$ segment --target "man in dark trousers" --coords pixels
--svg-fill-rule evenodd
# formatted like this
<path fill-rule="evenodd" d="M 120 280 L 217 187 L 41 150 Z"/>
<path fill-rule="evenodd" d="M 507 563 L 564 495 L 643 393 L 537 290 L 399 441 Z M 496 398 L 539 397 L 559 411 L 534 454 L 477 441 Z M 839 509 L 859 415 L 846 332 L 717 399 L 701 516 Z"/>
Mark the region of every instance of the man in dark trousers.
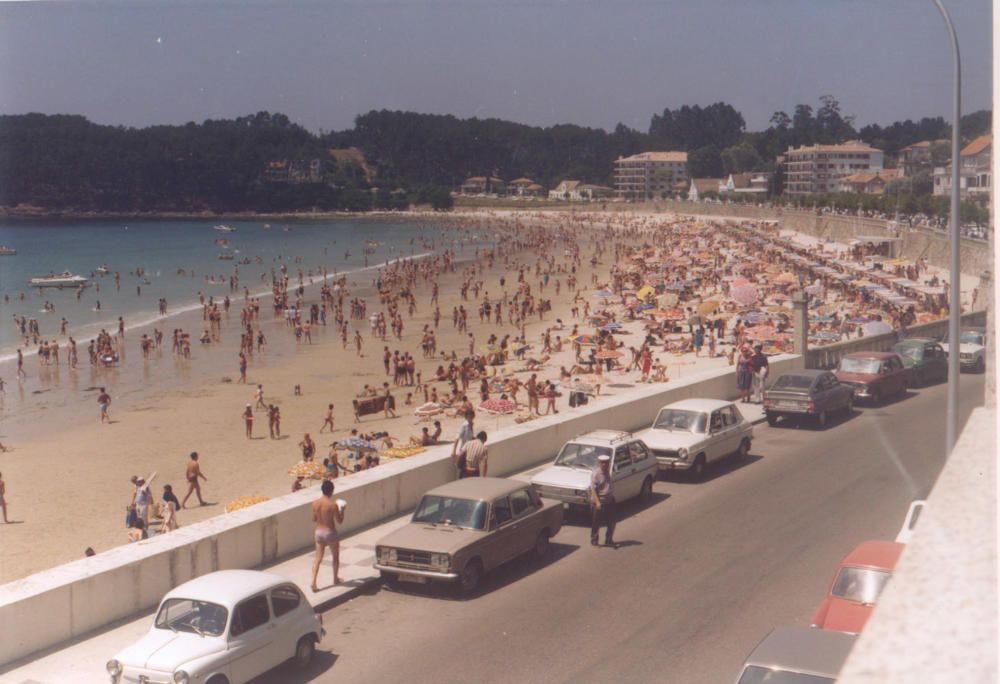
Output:
<path fill-rule="evenodd" d="M 751 363 L 753 374 L 753 399 L 754 403 L 762 403 L 764 387 L 769 371 L 769 366 L 768 357 L 762 352 L 762 345 L 758 344 L 754 346 L 754 353 L 751 358 Z"/>
<path fill-rule="evenodd" d="M 611 456 L 602 454 L 598 459 L 598 467 L 591 473 L 590 500 L 592 517 L 591 534 L 591 545 L 598 545 L 600 527 L 606 526 L 605 545 L 617 549 L 617 545 L 613 539 L 616 522 L 615 500 L 613 490 L 613 484 L 610 472 L 610 466 Z"/>

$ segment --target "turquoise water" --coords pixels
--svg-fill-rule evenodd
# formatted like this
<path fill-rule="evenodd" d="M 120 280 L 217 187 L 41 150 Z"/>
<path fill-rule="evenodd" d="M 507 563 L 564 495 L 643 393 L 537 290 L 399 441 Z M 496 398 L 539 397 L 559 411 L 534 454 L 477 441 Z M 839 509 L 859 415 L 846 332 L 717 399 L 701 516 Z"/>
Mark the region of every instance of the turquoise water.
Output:
<path fill-rule="evenodd" d="M 158 320 L 169 338 L 170 323 L 159 315 L 159 298 L 167 298 L 168 317 L 200 307 L 198 294 L 219 300 L 228 295 L 240 304 L 245 286 L 252 294 L 269 292 L 272 272 L 285 265 L 293 284 L 300 270 L 307 281 L 318 282 L 324 275 L 382 264 L 386 261 L 445 248 L 446 233 L 428 221 L 339 220 L 274 222 L 268 230 L 263 221 L 228 221 L 237 231 L 227 234 L 213 230 L 211 221 L 0 222 L 0 244 L 17 249 L 17 255 L 0 257 L 0 362 L 13 357 L 22 337 L 14 322 L 14 314 L 37 320 L 42 338 L 66 343 L 59 330 L 65 317 L 68 331 L 80 344 L 104 328 L 114 332 L 121 316 L 129 330 Z M 90 278 L 79 297 L 74 289 L 35 288 L 28 285 L 29 278 L 67 271 Z M 239 276 L 239 291 L 231 292 L 228 278 Z M 366 240 L 377 243 L 372 254 L 365 255 Z M 111 273 L 102 276 L 96 269 L 106 264 Z M 219 254 L 232 254 L 234 260 L 219 260 Z M 34 354 L 35 346 L 23 348 L 26 356 Z M 84 359 L 86 344 L 78 345 Z M 228 241 L 227 245 L 215 244 L 220 239 Z"/>

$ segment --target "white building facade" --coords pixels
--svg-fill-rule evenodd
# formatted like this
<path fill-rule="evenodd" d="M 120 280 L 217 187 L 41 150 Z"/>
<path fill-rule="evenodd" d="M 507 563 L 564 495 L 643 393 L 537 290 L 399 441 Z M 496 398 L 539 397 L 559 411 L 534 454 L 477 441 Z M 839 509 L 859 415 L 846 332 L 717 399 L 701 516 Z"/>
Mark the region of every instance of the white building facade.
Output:
<path fill-rule="evenodd" d="M 676 183 L 688 180 L 686 152 L 668 151 L 666 152 L 646 152 L 631 156 L 617 159 L 614 163 L 614 188 L 616 197 L 623 199 L 652 199 L 671 194 Z"/>
<path fill-rule="evenodd" d="M 838 191 L 841 179 L 854 174 L 865 172 L 877 172 L 883 170 L 884 156 L 883 152 L 860 141 L 851 141 L 835 145 L 818 145 L 789 148 L 784 155 L 784 165 L 785 175 L 784 192 L 789 195 L 823 193 L 833 193 Z"/>

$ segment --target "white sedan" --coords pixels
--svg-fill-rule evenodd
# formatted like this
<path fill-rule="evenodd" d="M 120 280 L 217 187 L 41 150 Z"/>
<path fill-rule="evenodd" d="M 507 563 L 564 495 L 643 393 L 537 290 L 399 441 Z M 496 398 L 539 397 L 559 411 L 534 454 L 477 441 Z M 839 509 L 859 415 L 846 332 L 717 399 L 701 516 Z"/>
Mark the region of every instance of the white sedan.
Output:
<path fill-rule="evenodd" d="M 178 586 L 163 598 L 149 632 L 139 641 L 123 650 L 106 664 L 112 684 L 241 684 L 292 658 L 302 669 L 310 663 L 317 645 L 325 634 L 322 622 L 297 586 L 283 577 L 269 573 L 249 570 L 226 570 L 207 574 Z"/>
<path fill-rule="evenodd" d="M 659 412 L 651 427 L 637 435 L 652 451 L 661 470 L 685 470 L 696 480 L 701 479 L 708 464 L 731 454 L 743 459 L 749 452 L 753 436 L 753 425 L 744 418 L 738 407 L 731 401 L 708 399 L 687 399 L 664 406 Z"/>

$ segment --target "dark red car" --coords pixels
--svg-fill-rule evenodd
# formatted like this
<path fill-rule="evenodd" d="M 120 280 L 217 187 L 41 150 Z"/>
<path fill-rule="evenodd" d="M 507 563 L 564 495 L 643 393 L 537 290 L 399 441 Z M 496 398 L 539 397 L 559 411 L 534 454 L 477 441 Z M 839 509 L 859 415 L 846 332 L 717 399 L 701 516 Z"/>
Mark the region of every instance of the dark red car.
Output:
<path fill-rule="evenodd" d="M 905 366 L 899 355 L 893 352 L 855 352 L 842 357 L 835 374 L 839 382 L 852 386 L 856 398 L 869 400 L 876 404 L 881 403 L 886 397 L 899 395 L 905 392 L 910 383 L 910 369 Z"/>

